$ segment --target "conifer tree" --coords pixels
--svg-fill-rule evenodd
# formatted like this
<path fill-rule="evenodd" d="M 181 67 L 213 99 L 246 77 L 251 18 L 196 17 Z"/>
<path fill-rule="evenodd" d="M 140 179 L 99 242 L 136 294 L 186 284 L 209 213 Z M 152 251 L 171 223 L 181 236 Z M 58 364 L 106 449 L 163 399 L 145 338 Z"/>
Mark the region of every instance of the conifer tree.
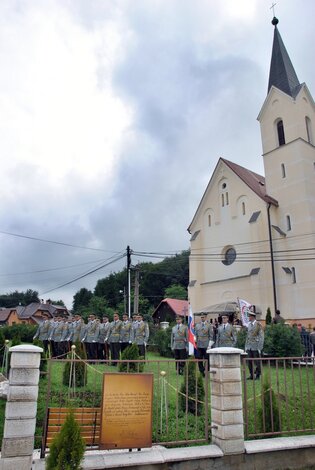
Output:
<path fill-rule="evenodd" d="M 119 371 L 121 372 L 125 372 L 134 373 L 143 372 L 144 367 L 144 363 L 142 362 L 121 362 L 119 365 Z M 136 361 L 144 358 L 141 356 L 139 356 L 139 350 L 137 344 L 134 343 L 127 347 L 123 352 L 121 358 L 121 360 L 131 360 Z"/>
<path fill-rule="evenodd" d="M 81 467 L 81 463 L 84 455 L 85 447 L 85 443 L 81 435 L 80 425 L 75 420 L 72 410 L 67 417 L 59 432 L 55 437 L 50 448 L 50 453 L 46 462 L 46 470 L 79 470 Z"/>
<path fill-rule="evenodd" d="M 272 323 L 272 318 L 271 314 L 270 307 L 267 308 L 266 317 L 266 325 L 268 325 Z"/>
<path fill-rule="evenodd" d="M 85 362 L 86 356 L 85 350 L 82 343 L 78 342 L 74 345 L 76 345 L 76 353 L 83 361 L 72 363 L 75 364 L 75 387 L 84 387 L 87 383 L 87 367 Z M 70 379 L 71 365 L 71 361 L 67 361 L 64 369 L 63 376 L 63 383 L 65 386 L 69 386 Z M 70 384 L 73 385 L 73 383 Z"/>

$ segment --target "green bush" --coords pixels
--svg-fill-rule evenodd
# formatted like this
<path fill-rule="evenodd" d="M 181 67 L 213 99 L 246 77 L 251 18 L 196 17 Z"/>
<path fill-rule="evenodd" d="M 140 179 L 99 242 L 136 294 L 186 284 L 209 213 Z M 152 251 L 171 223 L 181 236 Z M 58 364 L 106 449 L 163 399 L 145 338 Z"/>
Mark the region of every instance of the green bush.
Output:
<path fill-rule="evenodd" d="M 160 328 L 156 334 L 155 337 L 155 342 L 157 346 L 157 349 L 159 353 L 162 357 L 173 357 L 172 351 L 170 346 L 171 340 L 171 333 L 172 329 L 170 328 L 166 329 L 162 329 Z"/>
<path fill-rule="evenodd" d="M 59 433 L 55 437 L 50 448 L 50 452 L 46 464 L 46 470 L 79 470 L 81 467 L 81 463 L 83 459 L 85 448 L 85 444 L 81 434 L 80 425 L 75 421 L 73 412 L 70 412 L 65 421 Z"/>
<path fill-rule="evenodd" d="M 181 392 L 179 401 L 181 409 L 186 413 L 187 412 L 194 414 L 201 415 L 203 411 L 204 407 L 205 390 L 202 376 L 199 371 L 198 366 L 196 362 L 192 360 L 187 362 L 186 361 L 186 365 L 184 377 L 184 381 L 181 386 Z"/>
<path fill-rule="evenodd" d="M 86 360 L 86 355 L 84 347 L 80 341 L 75 344 L 77 354 L 83 361 L 78 362 L 74 362 L 75 366 L 75 387 L 84 387 L 87 383 L 87 366 L 84 360 Z M 70 381 L 71 361 L 67 361 L 64 369 L 63 376 L 63 383 L 65 386 L 69 386 Z M 73 383 L 70 384 L 73 386 Z"/>
<path fill-rule="evenodd" d="M 280 431 L 279 409 L 278 406 L 276 396 L 271 386 L 269 377 L 265 377 L 262 389 L 262 406 L 258 410 L 258 415 L 260 423 L 261 428 L 261 432 L 266 433 L 272 432 L 276 432 Z"/>
<path fill-rule="evenodd" d="M 121 362 L 119 365 L 119 372 L 139 373 L 143 372 L 144 366 L 144 362 L 132 362 L 134 363 Z M 139 356 L 139 350 L 137 344 L 132 344 L 126 348 L 123 352 L 121 358 L 123 360 L 132 360 L 136 361 L 144 358 L 141 356 Z"/>
<path fill-rule="evenodd" d="M 270 307 L 267 308 L 266 317 L 266 325 L 270 325 L 272 323 L 272 319 Z"/>
<path fill-rule="evenodd" d="M 264 353 L 271 357 L 298 357 L 302 355 L 302 347 L 301 343 L 300 334 L 297 328 L 282 324 L 273 324 L 266 326 L 265 330 Z"/>
<path fill-rule="evenodd" d="M 244 351 L 245 347 L 246 337 L 247 333 L 247 329 L 243 327 L 244 328 L 241 328 L 237 334 L 236 348 L 243 349 Z"/>
<path fill-rule="evenodd" d="M 17 325 L 7 326 L 3 327 L 2 330 L 5 337 L 5 338 L 10 340 L 14 338 L 15 337 L 19 337 L 22 343 L 32 343 L 33 341 L 33 336 L 34 336 L 37 329 L 37 325 L 23 324 L 15 324 Z"/>

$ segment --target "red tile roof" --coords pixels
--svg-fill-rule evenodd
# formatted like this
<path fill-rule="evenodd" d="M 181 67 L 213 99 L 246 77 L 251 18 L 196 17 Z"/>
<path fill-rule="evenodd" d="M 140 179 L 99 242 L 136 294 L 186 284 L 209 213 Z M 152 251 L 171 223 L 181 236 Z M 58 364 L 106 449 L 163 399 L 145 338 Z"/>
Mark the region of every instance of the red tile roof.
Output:
<path fill-rule="evenodd" d="M 175 315 L 184 316 L 184 317 L 189 315 L 189 304 L 187 300 L 181 300 L 175 299 L 167 298 L 162 300 L 156 310 L 157 311 L 162 304 L 165 303 L 173 310 Z"/>
<path fill-rule="evenodd" d="M 4 322 L 8 320 L 9 317 L 12 310 L 14 310 L 15 309 L 7 308 L 2 308 L 4 309 L 0 309 L 0 322 Z"/>

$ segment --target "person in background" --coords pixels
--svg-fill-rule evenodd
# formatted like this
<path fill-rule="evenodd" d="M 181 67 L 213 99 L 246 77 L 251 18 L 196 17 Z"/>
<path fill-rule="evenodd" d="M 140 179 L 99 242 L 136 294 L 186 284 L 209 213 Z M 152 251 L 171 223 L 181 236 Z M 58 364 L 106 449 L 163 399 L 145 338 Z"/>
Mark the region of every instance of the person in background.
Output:
<path fill-rule="evenodd" d="M 98 359 L 101 360 L 109 360 L 109 346 L 107 342 L 105 340 L 108 334 L 110 325 L 109 320 L 107 316 L 103 316 L 101 325 L 100 326 L 98 341 Z"/>
<path fill-rule="evenodd" d="M 120 347 L 121 353 L 131 344 L 132 338 L 132 324 L 129 320 L 128 314 L 124 313 L 122 317 L 122 323 L 120 331 Z"/>
<path fill-rule="evenodd" d="M 183 325 L 181 316 L 176 316 L 176 325 L 172 328 L 171 337 L 171 348 L 173 352 L 175 360 L 175 364 L 176 370 L 179 375 L 182 375 L 185 365 L 185 359 L 187 359 L 189 343 L 188 345 L 188 329 L 186 325 Z"/>
<path fill-rule="evenodd" d="M 201 316 L 201 321 L 195 324 L 196 349 L 196 359 L 206 359 L 209 367 L 209 355 L 207 354 L 207 350 L 210 340 L 214 341 L 213 340 L 213 329 L 210 323 L 206 321 L 206 317 L 203 313 Z M 199 370 L 204 377 L 205 374 L 205 369 L 204 362 L 200 361 L 198 363 Z"/>
<path fill-rule="evenodd" d="M 149 337 L 149 328 L 148 323 L 143 321 L 143 317 L 142 314 L 138 314 L 137 317 L 137 324 L 134 330 L 133 331 L 133 335 L 132 342 L 136 343 L 138 346 L 139 351 L 139 355 L 145 358 L 146 352 L 146 347 Z"/>
<path fill-rule="evenodd" d="M 247 327 L 247 333 L 245 345 L 245 350 L 248 355 L 248 359 L 256 358 L 260 358 L 264 343 L 264 334 L 263 329 L 261 325 L 256 319 L 256 313 L 249 311 L 249 323 Z M 253 361 L 248 361 L 248 366 L 250 375 L 247 380 L 254 380 L 254 364 L 255 366 L 255 379 L 258 380 L 261 374 L 261 361 Z"/>
<path fill-rule="evenodd" d="M 85 332 L 83 339 L 84 344 L 85 344 L 87 356 L 88 360 L 96 360 L 97 358 L 97 351 L 99 331 L 100 327 L 99 323 L 96 318 L 92 313 L 89 317 L 89 321 L 86 327 Z"/>
<path fill-rule="evenodd" d="M 120 358 L 120 331 L 122 322 L 119 318 L 118 312 L 115 312 L 113 316 L 113 320 L 110 324 L 107 337 L 106 336 L 105 341 L 110 344 L 111 360 L 112 361 L 111 365 L 116 366 L 117 366 L 117 362 Z"/>
<path fill-rule="evenodd" d="M 313 357 L 315 357 L 315 327 L 313 327 L 313 331 L 310 334 L 310 340 L 312 347 Z"/>
<path fill-rule="evenodd" d="M 279 309 L 277 309 L 275 315 L 275 316 L 272 321 L 272 324 L 284 324 L 285 322 L 284 318 L 282 317 Z"/>
<path fill-rule="evenodd" d="M 46 317 L 38 326 L 37 330 L 33 338 L 33 340 L 37 339 L 37 338 L 41 341 L 42 341 L 45 353 L 48 351 L 48 347 L 49 343 L 48 339 L 49 337 L 50 323 L 49 321 Z"/>
<path fill-rule="evenodd" d="M 229 318 L 227 314 L 223 314 L 222 317 L 222 323 L 218 328 L 216 340 L 216 347 L 235 347 L 237 338 L 233 327 L 228 321 Z"/>

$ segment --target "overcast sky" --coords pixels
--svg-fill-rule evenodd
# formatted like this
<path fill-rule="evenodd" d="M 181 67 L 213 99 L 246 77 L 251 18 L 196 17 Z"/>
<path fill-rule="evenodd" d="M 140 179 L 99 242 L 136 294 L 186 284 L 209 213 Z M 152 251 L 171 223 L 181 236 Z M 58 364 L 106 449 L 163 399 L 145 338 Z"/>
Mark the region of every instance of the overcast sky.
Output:
<path fill-rule="evenodd" d="M 125 260 L 110 265 L 98 272 L 58 290 L 51 290 L 89 271 L 124 252 L 128 244 L 133 251 L 173 253 L 190 247 L 187 229 L 219 157 L 224 157 L 263 175 L 259 124 L 256 118 L 266 96 L 273 35 L 271 0 L 0 0 L 0 141 L 1 176 L 0 231 L 94 249 L 92 250 L 38 241 L 0 233 L 0 294 L 29 288 L 37 290 L 42 298 L 63 299 L 70 309 L 73 295 L 82 287 L 94 288 L 97 280 L 121 269 Z M 280 21 L 278 27 L 300 81 L 306 83 L 314 96 L 315 90 L 314 57 L 315 29 L 315 0 L 278 0 L 275 12 Z M 147 259 L 138 255 L 132 257 L 133 264 Z"/>

